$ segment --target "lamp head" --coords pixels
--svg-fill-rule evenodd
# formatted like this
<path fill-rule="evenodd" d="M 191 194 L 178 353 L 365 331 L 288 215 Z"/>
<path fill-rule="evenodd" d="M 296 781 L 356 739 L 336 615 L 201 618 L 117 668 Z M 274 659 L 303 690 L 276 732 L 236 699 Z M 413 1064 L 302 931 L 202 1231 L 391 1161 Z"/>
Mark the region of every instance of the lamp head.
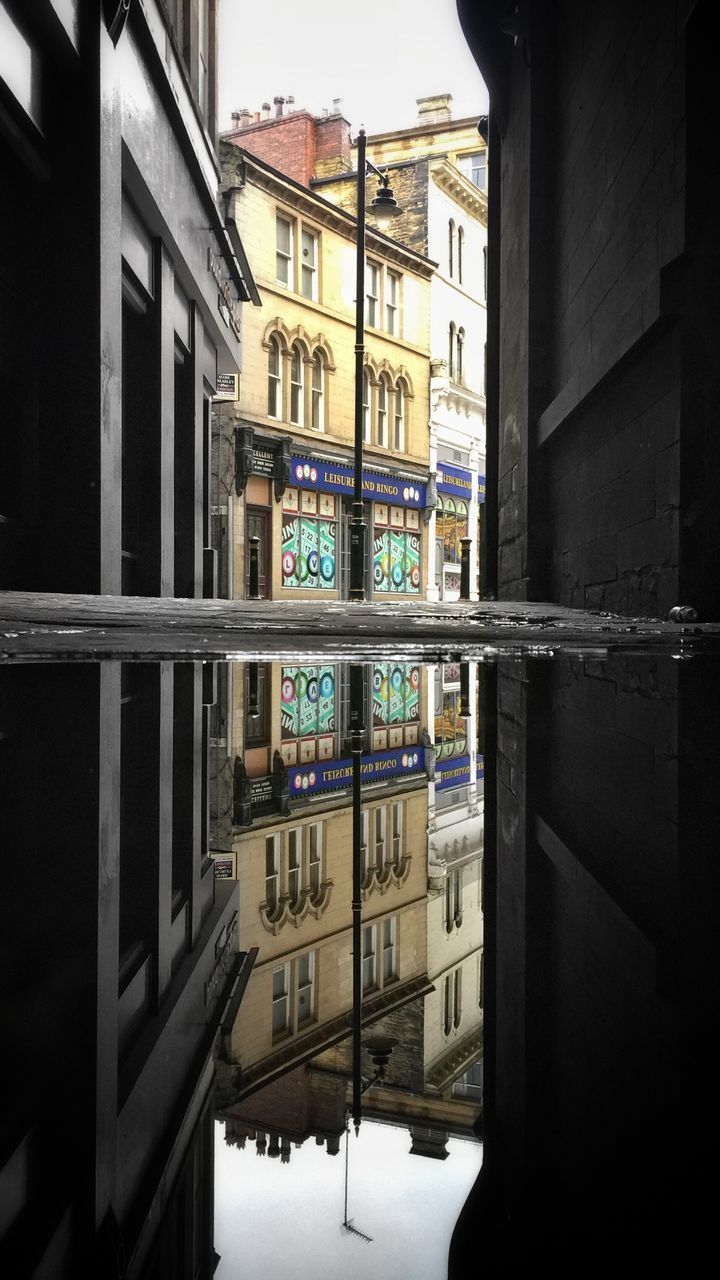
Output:
<path fill-rule="evenodd" d="M 387 175 L 383 175 L 380 180 L 377 193 L 370 205 L 375 217 L 378 230 L 383 233 L 387 232 L 395 215 L 400 211 L 389 184 L 389 179 Z"/>

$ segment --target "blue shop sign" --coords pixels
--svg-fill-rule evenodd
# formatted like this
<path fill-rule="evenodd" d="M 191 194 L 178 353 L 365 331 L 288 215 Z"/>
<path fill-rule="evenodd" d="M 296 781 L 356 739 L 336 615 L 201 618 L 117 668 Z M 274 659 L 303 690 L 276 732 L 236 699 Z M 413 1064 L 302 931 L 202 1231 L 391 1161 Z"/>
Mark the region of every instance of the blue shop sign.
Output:
<path fill-rule="evenodd" d="M 437 465 L 438 472 L 437 489 L 439 493 L 444 493 L 463 498 L 468 502 L 472 499 L 472 472 L 468 469 L 447 463 L 440 460 Z"/>
<path fill-rule="evenodd" d="M 441 790 L 470 784 L 470 755 L 456 757 L 449 761 L 436 764 L 435 775 L 435 790 Z"/>
<path fill-rule="evenodd" d="M 437 492 L 463 498 L 469 502 L 472 496 L 472 471 L 443 461 L 438 461 L 437 466 L 438 475 L 437 486 Z M 484 474 L 478 474 L 477 481 L 477 490 L 478 502 L 482 503 L 485 501 L 486 481 Z"/>
<path fill-rule="evenodd" d="M 351 466 L 292 455 L 289 482 L 292 486 L 324 492 L 340 493 L 352 496 L 354 488 L 354 470 Z M 418 479 L 410 480 L 374 470 L 362 470 L 362 495 L 365 500 L 421 509 L 426 507 L 426 484 Z"/>
<path fill-rule="evenodd" d="M 327 791 L 346 789 L 352 787 L 353 762 L 351 758 L 318 762 L 288 769 L 290 800 Z M 361 767 L 361 778 L 363 783 L 376 783 L 382 780 L 416 774 L 424 770 L 424 747 L 412 746 L 362 756 Z"/>
<path fill-rule="evenodd" d="M 484 756 L 478 756 L 476 762 L 476 778 L 479 780 L 484 780 Z"/>

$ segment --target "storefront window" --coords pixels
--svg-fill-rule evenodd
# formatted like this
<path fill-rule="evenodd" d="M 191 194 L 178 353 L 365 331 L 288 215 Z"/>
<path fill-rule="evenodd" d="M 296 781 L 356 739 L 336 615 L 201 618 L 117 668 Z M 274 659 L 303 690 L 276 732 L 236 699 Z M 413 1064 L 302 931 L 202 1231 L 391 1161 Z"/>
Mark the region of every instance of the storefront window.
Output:
<path fill-rule="evenodd" d="M 446 759 L 466 754 L 467 749 L 467 722 L 460 714 L 459 669 L 447 665 L 436 670 L 435 685 L 435 744 L 438 760 Z"/>
<path fill-rule="evenodd" d="M 282 756 L 286 766 L 333 758 L 336 753 L 336 669 L 332 666 L 284 667 L 281 674 L 281 720 Z"/>
<path fill-rule="evenodd" d="M 392 507 L 379 503 L 374 506 L 373 572 L 373 585 L 376 592 L 420 594 L 420 548 L 419 513 L 412 508 Z"/>
<path fill-rule="evenodd" d="M 290 588 L 336 589 L 336 496 L 303 489 L 290 488 L 285 491 L 283 502 L 282 539 L 282 586 Z"/>
<path fill-rule="evenodd" d="M 411 664 L 395 663 L 374 664 L 372 691 L 373 750 L 377 751 L 404 745 L 412 745 L 418 742 L 420 707 L 420 667 Z"/>
<path fill-rule="evenodd" d="M 468 506 L 463 500 L 445 495 L 439 495 L 436 511 L 436 537 L 442 541 L 444 563 L 459 564 L 461 560 L 461 552 L 460 539 L 468 536 Z"/>

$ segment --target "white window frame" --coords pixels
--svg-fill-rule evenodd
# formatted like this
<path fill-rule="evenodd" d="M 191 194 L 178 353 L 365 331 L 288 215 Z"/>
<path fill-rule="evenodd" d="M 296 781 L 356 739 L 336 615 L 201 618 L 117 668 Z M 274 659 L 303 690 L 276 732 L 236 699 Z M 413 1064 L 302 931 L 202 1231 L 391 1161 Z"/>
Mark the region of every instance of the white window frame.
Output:
<path fill-rule="evenodd" d="M 298 1030 L 315 1020 L 315 951 L 309 951 L 296 958 L 295 963 L 295 1008 L 294 1029 Z M 307 979 L 301 982 L 302 968 L 307 963 Z M 307 1003 L 307 1008 L 302 1012 L 301 1007 L 304 999 Z"/>
<path fill-rule="evenodd" d="M 293 219 L 281 212 L 276 212 L 276 279 L 277 283 L 294 292 L 294 256 L 295 224 Z M 281 224 L 288 228 L 288 250 L 280 247 L 280 237 L 279 232 Z M 287 275 L 287 279 L 283 279 L 279 269 L 281 261 L 285 263 L 284 271 Z"/>
<path fill-rule="evenodd" d="M 318 283 L 319 239 L 318 233 L 304 225 L 301 229 L 300 294 L 309 300 L 318 301 L 319 292 Z M 306 247 L 306 240 L 310 242 L 312 254 L 312 262 L 307 262 L 306 258 L 309 251 Z"/>
<path fill-rule="evenodd" d="M 401 278 L 400 274 L 389 269 L 386 271 L 385 288 L 385 331 L 392 336 L 399 336 L 399 313 Z"/>
<path fill-rule="evenodd" d="M 325 362 L 321 351 L 317 350 L 313 356 L 311 390 L 311 428 L 320 431 L 324 430 L 325 384 Z"/>
<path fill-rule="evenodd" d="M 290 352 L 290 401 L 289 420 L 292 425 L 302 427 L 304 422 L 305 370 L 305 359 L 303 350 L 299 343 L 294 343 Z M 294 377 L 296 359 L 298 367 L 298 379 Z"/>
<path fill-rule="evenodd" d="M 377 990 L 377 928 L 375 924 L 364 926 L 362 934 L 362 951 L 361 955 L 362 973 L 362 989 L 363 993 Z"/>
<path fill-rule="evenodd" d="M 277 833 L 266 837 L 265 844 L 265 900 L 271 913 L 277 908 L 280 896 L 279 837 Z M 273 871 L 269 874 L 268 870 L 270 854 L 272 858 Z M 268 886 L 272 886 L 271 897 L 268 892 Z"/>
<path fill-rule="evenodd" d="M 397 979 L 397 933 L 396 916 L 383 918 L 382 925 L 382 987 Z"/>
<path fill-rule="evenodd" d="M 393 866 L 397 869 L 402 861 L 403 849 L 404 805 L 402 801 L 396 801 L 391 803 L 391 812 L 392 820 L 391 827 L 392 831 L 391 840 L 391 859 Z"/>
<path fill-rule="evenodd" d="M 394 400 L 393 445 L 394 451 L 405 452 L 405 420 L 406 390 L 403 383 L 400 379 L 395 387 Z"/>
<path fill-rule="evenodd" d="M 283 361 L 283 349 L 278 335 L 271 334 L 269 340 L 268 363 L 268 416 L 278 420 L 282 420 L 283 414 L 283 381 L 282 377 Z M 271 402 L 274 396 L 276 413 L 271 411 Z M 274 356 L 277 361 L 277 370 L 273 370 Z"/>
<path fill-rule="evenodd" d="M 290 962 L 286 962 L 272 969 L 272 1015 L 271 1028 L 273 1041 L 283 1038 L 289 1034 L 291 1029 L 290 971 L 291 967 Z M 276 1026 L 275 1008 L 284 1002 L 284 1015 L 281 1025 Z M 275 979 L 278 974 L 283 974 L 283 991 L 276 995 L 275 988 Z"/>
<path fill-rule="evenodd" d="M 381 288 L 382 268 L 380 264 L 370 259 L 366 259 L 366 322 L 369 327 L 377 328 L 381 303 Z"/>
<path fill-rule="evenodd" d="M 378 382 L 377 411 L 377 433 L 376 442 L 378 446 L 387 449 L 388 445 L 388 381 L 385 375 L 381 375 Z"/>

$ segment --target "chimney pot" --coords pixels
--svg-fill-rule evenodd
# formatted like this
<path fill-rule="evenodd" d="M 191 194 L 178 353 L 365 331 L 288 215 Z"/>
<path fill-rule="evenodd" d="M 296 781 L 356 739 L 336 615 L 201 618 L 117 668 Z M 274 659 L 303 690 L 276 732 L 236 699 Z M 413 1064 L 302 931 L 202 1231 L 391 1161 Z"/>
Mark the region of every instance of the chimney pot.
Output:
<path fill-rule="evenodd" d="M 283 105 L 285 101 L 285 98 L 281 96 L 276 96 L 273 100 L 276 109 L 275 113 L 276 117 L 281 117 L 283 114 Z"/>
<path fill-rule="evenodd" d="M 270 116 L 270 103 L 265 101 L 262 105 L 262 119 L 267 120 Z"/>

